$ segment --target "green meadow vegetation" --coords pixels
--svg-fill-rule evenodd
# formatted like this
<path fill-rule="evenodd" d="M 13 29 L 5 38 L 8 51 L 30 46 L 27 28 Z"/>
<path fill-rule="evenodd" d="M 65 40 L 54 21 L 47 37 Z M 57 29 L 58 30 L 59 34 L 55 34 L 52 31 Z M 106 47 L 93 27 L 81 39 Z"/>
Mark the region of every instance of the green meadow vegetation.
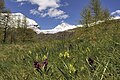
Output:
<path fill-rule="evenodd" d="M 25 26 L 22 27 L 24 28 L 10 28 L 6 25 L 0 24 L 0 80 L 120 80 L 120 19 L 116 20 L 109 20 L 108 17 L 104 18 L 105 21 L 98 24 L 96 20 L 100 19 L 99 18 L 94 16 L 90 16 L 89 8 L 86 8 L 83 12 L 83 14 L 85 10 L 88 14 L 83 15 L 83 21 L 79 21 L 86 25 L 84 26 L 86 27 L 78 27 L 78 28 L 55 34 L 48 35 L 44 34 L 36 34 L 33 30 L 25 28 Z M 95 23 L 95 25 L 90 26 L 88 25 L 92 22 L 89 22 L 90 19 L 92 21 L 89 17 L 96 17 L 94 18 L 96 19 L 92 18 Z M 3 4 L 4 3 L 0 4 L 0 13 L 3 8 Z M 8 16 L 4 19 L 8 20 Z M 108 13 L 105 9 L 106 15 Z M 88 17 L 84 17 L 85 15 L 88 16 Z M 86 18 L 88 21 L 85 20 Z M 26 25 L 25 22 L 24 25 Z"/>
<path fill-rule="evenodd" d="M 71 38 L 62 40 L 54 40 L 35 42 L 19 44 L 1 44 L 0 47 L 0 79 L 3 80 L 119 80 L 120 78 L 120 34 L 120 23 L 115 21 L 111 21 L 109 24 L 104 26 L 104 23 L 87 28 L 79 28 L 74 30 L 74 34 Z M 40 66 L 40 68 L 35 68 L 34 62 L 36 61 L 40 63 L 42 63 L 46 58 L 48 63 L 46 66 Z"/>

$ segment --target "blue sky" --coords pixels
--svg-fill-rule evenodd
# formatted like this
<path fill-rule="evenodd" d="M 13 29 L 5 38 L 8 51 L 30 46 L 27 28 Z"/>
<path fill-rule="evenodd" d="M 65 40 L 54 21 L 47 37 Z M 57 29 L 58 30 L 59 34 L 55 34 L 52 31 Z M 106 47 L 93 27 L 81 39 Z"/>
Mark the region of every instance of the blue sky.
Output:
<path fill-rule="evenodd" d="M 62 23 L 60 22 L 65 22 L 71 24 L 79 24 L 78 21 L 80 18 L 80 13 L 83 8 L 88 5 L 88 4 L 90 0 L 5 0 L 6 6 L 8 8 L 13 12 L 19 12 L 32 19 L 36 21 L 41 27 L 41 29 L 51 29 L 60 24 Z M 120 0 L 101 0 L 102 6 L 105 8 L 107 8 L 111 11 L 109 12 L 113 12 L 117 10 L 120 10 Z"/>

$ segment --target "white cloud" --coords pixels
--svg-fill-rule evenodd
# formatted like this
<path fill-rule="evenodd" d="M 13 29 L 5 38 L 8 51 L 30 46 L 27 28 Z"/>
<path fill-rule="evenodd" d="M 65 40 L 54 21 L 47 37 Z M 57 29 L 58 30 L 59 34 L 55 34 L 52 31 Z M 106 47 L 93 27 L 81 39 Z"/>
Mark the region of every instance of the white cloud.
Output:
<path fill-rule="evenodd" d="M 56 8 L 60 7 L 60 3 L 59 5 L 60 1 L 58 0 L 38 0 L 38 2 L 37 2 L 34 0 L 34 4 L 35 3 L 39 5 L 38 11 L 39 9 L 39 11 L 46 10 L 48 8 Z M 32 0 L 32 1 L 33 1 L 33 0 Z"/>
<path fill-rule="evenodd" d="M 17 0 L 17 2 L 21 2 L 26 1 L 31 2 L 29 3 L 38 5 L 38 9 L 36 10 L 34 9 L 30 10 L 30 13 L 34 15 L 38 15 L 37 14 L 41 15 L 41 17 L 46 17 L 47 16 L 57 19 L 65 19 L 69 17 L 64 11 L 57 9 L 60 8 L 62 6 L 64 6 L 60 4 L 60 0 Z M 65 5 L 67 4 L 68 5 L 66 2 Z"/>
<path fill-rule="evenodd" d="M 65 13 L 64 11 L 55 9 L 53 8 L 52 8 L 48 10 L 48 15 L 51 17 L 53 17 L 61 15 Z"/>
<path fill-rule="evenodd" d="M 20 2 L 27 1 L 29 0 L 17 0 L 17 2 Z"/>
<path fill-rule="evenodd" d="M 52 18 L 59 19 L 65 19 L 69 17 L 70 16 L 66 15 L 66 13 L 64 11 L 56 9 L 57 8 L 51 8 L 46 11 L 48 12 L 41 12 L 37 10 L 34 9 L 30 10 L 30 14 L 37 15 L 41 15 L 39 16 L 44 17 L 48 16 Z"/>
<path fill-rule="evenodd" d="M 69 17 L 69 15 L 64 14 L 64 15 L 59 16 L 55 19 L 65 19 Z"/>
<path fill-rule="evenodd" d="M 31 9 L 30 12 L 30 14 L 36 15 L 40 15 L 40 12 L 35 9 Z"/>
<path fill-rule="evenodd" d="M 50 10 L 49 8 L 47 15 L 49 15 L 51 17 L 55 17 L 57 19 L 65 19 L 69 16 L 67 15 L 66 15 L 64 11 L 52 8 Z"/>

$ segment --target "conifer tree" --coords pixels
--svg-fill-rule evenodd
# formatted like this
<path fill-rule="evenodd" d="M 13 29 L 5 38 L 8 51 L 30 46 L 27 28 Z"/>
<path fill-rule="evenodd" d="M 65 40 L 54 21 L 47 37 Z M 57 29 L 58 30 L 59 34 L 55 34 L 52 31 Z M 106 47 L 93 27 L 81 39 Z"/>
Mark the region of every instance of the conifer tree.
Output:
<path fill-rule="evenodd" d="M 3 22 L 2 23 L 3 17 L 1 13 L 4 12 L 4 0 L 0 0 L 0 28 L 1 26 L 1 25 Z"/>
<path fill-rule="evenodd" d="M 7 37 L 7 31 L 9 27 L 8 22 L 9 24 L 10 18 L 10 11 L 8 10 L 6 14 L 4 16 L 4 25 L 3 29 L 4 27 L 3 36 L 3 43 L 6 43 Z"/>
<path fill-rule="evenodd" d="M 27 26 L 27 20 L 25 16 L 24 16 L 22 24 L 23 26 L 22 25 L 23 31 L 23 40 L 21 41 L 25 42 L 26 36 L 26 32 L 28 24 Z"/>
<path fill-rule="evenodd" d="M 84 8 L 82 12 L 81 13 L 82 20 L 80 21 L 85 27 L 89 27 L 90 22 L 91 24 L 91 18 L 92 20 L 91 16 L 92 18 L 90 8 Z"/>
<path fill-rule="evenodd" d="M 105 9 L 102 11 L 103 15 L 103 20 L 108 20 L 110 17 L 110 13 L 108 9 Z"/>
<path fill-rule="evenodd" d="M 97 21 L 102 19 L 101 14 L 102 16 L 102 9 L 101 5 L 100 0 L 90 0 L 90 2 L 89 6 L 91 10 L 91 13 L 93 21 L 94 22 L 96 23 Z"/>
<path fill-rule="evenodd" d="M 91 23 L 95 23 L 96 25 L 97 21 L 101 21 L 109 19 L 110 15 L 109 10 L 107 9 L 103 9 L 101 6 L 100 0 L 90 0 L 90 2 L 87 8 L 84 8 L 82 12 L 81 13 L 82 20 L 80 21 L 84 26 L 89 27 Z"/>
<path fill-rule="evenodd" d="M 4 8 L 5 5 L 4 0 L 0 0 L 0 12 L 2 12 Z"/>
<path fill-rule="evenodd" d="M 7 39 L 7 31 L 9 27 L 9 25 L 8 25 L 10 21 L 10 10 L 5 8 L 5 4 L 4 0 L 0 0 L 0 26 L 2 30 L 3 28 L 2 32 L 3 30 L 3 41 L 2 39 L 3 43 L 6 43 Z"/>

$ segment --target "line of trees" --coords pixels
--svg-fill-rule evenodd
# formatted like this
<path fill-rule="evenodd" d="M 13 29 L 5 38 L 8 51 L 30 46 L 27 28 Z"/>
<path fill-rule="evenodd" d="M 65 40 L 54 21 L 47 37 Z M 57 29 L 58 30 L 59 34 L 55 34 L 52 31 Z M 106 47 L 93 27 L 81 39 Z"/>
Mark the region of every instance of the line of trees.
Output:
<path fill-rule="evenodd" d="M 10 11 L 10 10 L 5 8 L 5 4 L 4 0 L 1 0 L 0 3 L 0 43 L 10 43 L 23 42 L 30 41 L 34 41 L 34 38 L 36 34 L 32 29 L 31 29 L 26 28 L 28 27 L 26 18 L 24 15 L 24 18 L 22 20 L 18 17 L 19 18 L 15 20 L 15 19 L 12 18 L 16 16 L 17 15 L 12 15 Z"/>
<path fill-rule="evenodd" d="M 108 19 L 110 18 L 110 14 L 108 9 L 104 9 L 101 7 L 101 3 L 100 0 L 90 0 L 90 1 L 89 5 L 82 10 L 81 15 L 82 20 L 80 20 L 80 23 L 84 25 L 85 27 L 89 27 L 91 23 L 95 23 L 96 25 L 97 21 L 109 20 Z"/>

